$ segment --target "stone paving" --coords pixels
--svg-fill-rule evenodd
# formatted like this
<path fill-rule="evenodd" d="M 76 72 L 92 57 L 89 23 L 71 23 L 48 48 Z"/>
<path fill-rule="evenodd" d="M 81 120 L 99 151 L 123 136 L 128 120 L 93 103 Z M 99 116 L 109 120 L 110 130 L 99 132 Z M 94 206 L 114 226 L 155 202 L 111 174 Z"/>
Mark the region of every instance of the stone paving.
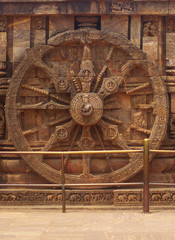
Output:
<path fill-rule="evenodd" d="M 0 207 L 0 240 L 79 240 L 146 240 L 175 240 L 175 209 L 171 210 L 152 210 L 150 214 L 144 214 L 139 210 L 128 210 L 106 209 L 68 209 L 66 213 L 61 213 L 61 209 L 53 208 L 38 208 L 22 207 L 14 208 Z"/>

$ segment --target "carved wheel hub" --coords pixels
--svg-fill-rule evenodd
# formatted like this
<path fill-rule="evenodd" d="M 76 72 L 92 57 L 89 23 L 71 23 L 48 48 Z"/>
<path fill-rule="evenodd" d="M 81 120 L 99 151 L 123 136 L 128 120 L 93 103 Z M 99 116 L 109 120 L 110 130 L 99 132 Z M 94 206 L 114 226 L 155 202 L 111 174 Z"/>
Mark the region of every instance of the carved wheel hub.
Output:
<path fill-rule="evenodd" d="M 150 138 L 150 149 L 158 149 L 165 136 L 168 119 L 168 100 L 165 86 L 155 66 L 147 60 L 146 55 L 127 40 L 118 34 L 102 31 L 80 30 L 82 31 L 71 31 L 56 35 L 48 40 L 48 45 L 38 46 L 30 50 L 15 71 L 8 91 L 6 103 L 6 115 L 8 132 L 16 150 L 25 151 L 79 150 L 134 149 L 142 149 L 144 137 Z M 65 156 L 65 162 L 66 182 L 72 183 L 95 182 L 118 182 L 125 181 L 138 173 L 143 167 L 143 153 L 133 153 L 131 154 L 108 154 L 73 156 Z M 32 155 L 21 156 L 32 169 L 50 182 L 57 183 L 61 181 L 60 160 L 57 156 Z M 151 153 L 150 159 L 154 158 Z"/>
<path fill-rule="evenodd" d="M 102 101 L 97 95 L 97 94 L 92 93 L 86 94 L 88 93 L 79 93 L 81 94 L 77 94 L 72 100 L 70 104 L 70 112 L 72 117 L 75 121 L 77 123 L 84 126 L 90 126 L 95 124 L 101 119 L 103 112 L 103 105 Z"/>

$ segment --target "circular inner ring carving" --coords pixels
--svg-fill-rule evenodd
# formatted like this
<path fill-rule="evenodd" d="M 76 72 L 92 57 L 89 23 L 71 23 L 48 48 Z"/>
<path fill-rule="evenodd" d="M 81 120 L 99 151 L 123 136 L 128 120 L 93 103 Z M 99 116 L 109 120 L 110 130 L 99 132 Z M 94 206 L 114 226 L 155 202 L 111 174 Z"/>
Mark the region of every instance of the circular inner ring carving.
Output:
<path fill-rule="evenodd" d="M 79 93 L 81 94 L 77 94 L 72 100 L 70 106 L 70 112 L 72 117 L 75 121 L 77 123 L 84 126 L 90 126 L 95 124 L 101 119 L 103 112 L 103 103 L 101 99 L 96 95 L 98 94 L 90 93 Z"/>
<path fill-rule="evenodd" d="M 63 140 L 67 138 L 68 136 L 68 132 L 66 128 L 64 127 L 57 127 L 56 130 L 56 134 L 58 138 L 59 139 Z"/>
<path fill-rule="evenodd" d="M 117 132 L 116 127 L 109 127 L 105 129 L 105 134 L 107 138 L 112 140 L 116 138 L 117 136 Z"/>
<path fill-rule="evenodd" d="M 67 89 L 68 85 L 68 82 L 66 80 L 60 79 L 58 82 L 58 86 L 59 90 L 63 91 Z"/>
<path fill-rule="evenodd" d="M 115 80 L 113 79 L 107 79 L 107 81 L 105 83 L 105 87 L 107 91 L 112 92 L 116 90 L 117 86 L 117 84 Z"/>

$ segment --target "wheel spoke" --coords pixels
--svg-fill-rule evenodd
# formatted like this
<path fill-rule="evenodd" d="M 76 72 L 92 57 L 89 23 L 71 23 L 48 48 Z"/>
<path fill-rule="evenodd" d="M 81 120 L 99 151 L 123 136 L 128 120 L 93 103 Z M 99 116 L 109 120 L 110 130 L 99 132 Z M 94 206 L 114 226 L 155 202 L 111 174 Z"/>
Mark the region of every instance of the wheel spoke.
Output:
<path fill-rule="evenodd" d="M 72 151 L 71 150 L 74 144 L 78 133 L 80 129 L 80 126 L 78 125 L 75 130 L 74 133 L 72 140 L 68 149 L 68 151 Z M 68 161 L 70 160 L 71 155 L 66 155 L 68 156 L 65 156 L 64 166 L 66 166 Z"/>
<path fill-rule="evenodd" d="M 127 95 L 131 95 L 137 93 L 139 91 L 141 91 L 145 89 L 146 88 L 150 87 L 150 83 L 146 83 L 142 84 L 139 86 L 127 91 L 126 92 Z"/>
<path fill-rule="evenodd" d="M 104 149 L 105 151 L 105 147 L 101 136 L 96 126 L 94 126 L 95 131 L 99 141 L 103 151 Z M 114 167 L 113 167 L 110 159 L 109 154 L 105 154 L 106 159 L 108 163 L 110 170 L 112 173 L 114 171 Z"/>
<path fill-rule="evenodd" d="M 53 134 L 52 134 L 50 138 L 46 144 L 43 148 L 42 151 L 48 151 L 54 147 L 58 142 L 58 139 L 55 133 Z"/>
<path fill-rule="evenodd" d="M 80 93 L 82 90 L 82 86 L 79 85 L 81 85 L 80 80 L 75 74 L 73 70 L 72 69 L 69 73 L 70 77 L 71 76 L 74 89 L 75 88 L 74 92 L 75 90 L 75 94 L 78 93 Z"/>
<path fill-rule="evenodd" d="M 91 156 L 87 154 L 83 154 L 82 159 L 83 157 L 83 174 L 82 172 L 81 177 L 86 177 L 90 176 L 90 164 Z"/>
<path fill-rule="evenodd" d="M 133 108 L 136 109 L 142 110 L 149 111 L 149 112 L 153 110 L 154 106 L 154 102 L 153 102 L 149 104 L 139 104 L 135 102 L 133 102 Z"/>
<path fill-rule="evenodd" d="M 29 135 L 34 134 L 39 131 L 39 127 L 37 127 L 27 130 L 23 131 L 24 136 L 28 136 Z"/>
<path fill-rule="evenodd" d="M 103 133 L 104 139 L 110 141 L 108 140 L 112 141 L 112 144 L 117 145 L 121 148 L 125 150 L 130 150 L 129 146 L 127 145 L 125 140 L 124 139 L 120 134 L 118 128 L 118 126 L 110 124 L 106 122 L 101 119 L 98 123 L 98 124 L 101 128 Z M 128 154 L 131 159 L 133 156 L 133 154 Z"/>
<path fill-rule="evenodd" d="M 56 75 L 54 73 L 53 69 L 49 67 L 47 67 L 49 66 L 42 61 L 41 59 L 40 61 L 36 61 L 34 64 L 35 66 L 43 69 L 48 75 L 49 76 L 53 79 L 51 80 L 56 80 Z"/>
<path fill-rule="evenodd" d="M 123 122 L 112 117 L 108 114 L 103 114 L 102 118 L 103 118 L 111 122 L 113 123 L 111 124 L 118 124 L 116 125 L 121 124 L 123 123 Z"/>
<path fill-rule="evenodd" d="M 43 128 L 50 127 L 55 126 L 53 125 L 57 125 L 61 123 L 69 120 L 70 121 L 71 119 L 70 114 L 69 116 L 65 116 L 61 118 L 48 123 L 44 125 L 42 125 Z M 41 126 L 37 126 L 39 127 L 35 127 L 31 129 L 23 131 L 24 136 L 29 136 L 27 135 L 35 134 L 35 133 L 40 131 Z"/>
<path fill-rule="evenodd" d="M 55 130 L 55 133 L 51 135 L 50 139 L 49 140 L 43 148 L 42 150 L 45 151 L 47 151 L 51 149 L 60 142 L 63 141 L 67 141 L 69 138 L 70 134 L 75 126 L 77 124 L 73 121 L 75 120 L 71 120 L 71 121 L 67 123 L 60 126 L 57 126 Z"/>
<path fill-rule="evenodd" d="M 141 127 L 139 127 L 133 124 L 132 125 L 131 123 L 130 128 L 138 131 L 142 133 L 150 135 L 152 131 Z"/>
<path fill-rule="evenodd" d="M 17 109 L 19 110 L 23 110 L 38 109 L 38 110 L 41 109 L 57 109 L 55 110 L 60 109 L 69 109 L 69 105 L 65 105 L 59 104 L 51 100 L 51 101 L 44 103 L 46 102 L 43 102 L 35 104 L 24 104 L 26 105 L 21 104 L 17 104 Z"/>
<path fill-rule="evenodd" d="M 100 72 L 97 77 L 97 80 L 94 87 L 93 92 L 96 92 L 99 85 L 101 81 L 102 77 L 107 69 L 108 67 L 108 63 L 110 60 L 114 50 L 114 46 L 111 46 L 108 53 L 106 60 L 106 64 L 105 64 Z"/>
<path fill-rule="evenodd" d="M 43 69 L 43 71 L 45 71 L 50 78 L 53 83 L 55 88 L 57 92 L 70 92 L 69 80 L 65 77 L 63 78 L 64 77 L 61 78 L 57 76 L 57 75 L 52 68 L 51 68 L 45 63 L 41 60 L 42 61 L 36 61 L 38 62 L 34 63 L 35 66 Z"/>
<path fill-rule="evenodd" d="M 90 127 L 83 126 L 82 136 L 81 137 L 79 141 L 78 140 L 78 145 L 82 151 L 85 150 L 89 150 L 93 149 L 94 145 L 95 147 L 95 142 L 93 138 L 92 137 L 90 130 Z M 81 177 L 86 177 L 90 176 L 90 164 L 91 156 L 88 154 L 83 154 L 82 159 L 83 157 L 83 174 L 82 172 Z"/>
<path fill-rule="evenodd" d="M 66 115 L 58 119 L 48 123 L 47 124 L 48 127 L 53 127 L 51 126 L 57 125 L 69 120 L 70 121 L 71 120 L 71 116 L 70 115 Z"/>
<path fill-rule="evenodd" d="M 24 88 L 38 93 L 42 94 L 46 96 L 48 96 L 56 100 L 60 101 L 64 103 L 69 104 L 70 102 L 69 100 L 57 95 L 56 97 L 54 94 L 48 93 L 50 92 L 36 87 L 24 84 L 23 86 L 22 84 L 22 88 Z"/>
<path fill-rule="evenodd" d="M 118 90 L 123 78 L 119 76 L 111 76 L 113 77 L 105 78 L 104 77 L 103 82 L 101 87 L 98 93 L 99 96 L 104 99 L 105 98 L 110 95 L 118 92 Z"/>
<path fill-rule="evenodd" d="M 85 44 L 83 50 L 82 63 L 81 61 L 80 71 L 78 75 L 81 82 L 82 90 L 84 92 L 90 92 L 90 88 L 95 76 L 93 62 L 92 64 L 91 55 L 90 46 L 87 44 Z M 75 86 L 77 84 L 75 80 L 74 81 Z"/>

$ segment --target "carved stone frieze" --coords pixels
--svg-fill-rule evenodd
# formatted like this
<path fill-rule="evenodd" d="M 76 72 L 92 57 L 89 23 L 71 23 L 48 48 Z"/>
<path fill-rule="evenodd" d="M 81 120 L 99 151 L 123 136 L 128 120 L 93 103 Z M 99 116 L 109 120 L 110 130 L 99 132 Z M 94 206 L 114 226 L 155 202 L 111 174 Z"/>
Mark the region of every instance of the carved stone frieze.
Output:
<path fill-rule="evenodd" d="M 7 26 L 6 17 L 0 17 L 0 32 L 6 32 L 6 30 Z"/>
<path fill-rule="evenodd" d="M 169 17 L 171 18 L 167 18 L 166 27 L 166 32 L 170 33 L 174 33 L 175 31 L 175 18 L 173 18 Z"/>
<path fill-rule="evenodd" d="M 51 205 L 61 205 L 62 203 L 62 191 L 60 190 L 30 190 L 22 191 L 14 190 L 16 191 L 5 190 L 0 192 L 0 205 L 26 205 L 30 204 Z M 66 203 L 69 205 L 92 205 L 90 204 L 100 205 L 104 204 L 111 205 L 113 204 L 113 195 L 114 197 L 113 191 L 109 190 L 101 191 L 103 190 L 94 190 L 90 191 L 80 190 L 67 190 L 66 193 Z"/>
<path fill-rule="evenodd" d="M 36 17 L 35 20 L 35 30 L 44 30 L 46 27 L 46 21 L 45 17 Z"/>
<path fill-rule="evenodd" d="M 153 36 L 157 36 L 158 32 L 158 29 L 155 22 L 151 21 L 146 21 L 148 22 L 144 22 L 143 25 L 143 35 L 144 37 L 151 36 L 151 37 Z"/>
<path fill-rule="evenodd" d="M 119 190 L 104 190 L 66 190 L 66 206 L 76 205 L 75 206 L 79 205 L 83 206 L 94 205 L 113 205 L 117 208 L 124 207 L 141 207 L 143 203 L 143 195 L 141 189 Z M 0 205 L 57 205 L 61 206 L 62 202 L 62 190 L 50 190 L 38 189 L 33 190 L 29 189 L 23 190 L 2 189 L 0 192 Z M 149 198 L 150 202 L 150 206 L 175 206 L 175 191 L 174 187 L 169 189 L 151 189 Z"/>
<path fill-rule="evenodd" d="M 132 206 L 130 205 L 137 206 L 141 206 L 143 201 L 143 194 L 141 190 L 117 190 L 115 191 L 114 192 L 114 205 L 119 206 Z M 175 189 L 173 188 L 169 189 L 152 189 L 151 188 L 149 197 L 150 205 L 153 206 L 159 206 L 168 205 L 172 206 L 175 205 Z"/>
<path fill-rule="evenodd" d="M 115 2 L 112 1 L 111 5 L 110 10 L 112 13 L 131 13 L 134 9 L 134 3 L 132 2 L 124 2 L 126 3 L 122 2 L 117 2 L 113 1 Z"/>

